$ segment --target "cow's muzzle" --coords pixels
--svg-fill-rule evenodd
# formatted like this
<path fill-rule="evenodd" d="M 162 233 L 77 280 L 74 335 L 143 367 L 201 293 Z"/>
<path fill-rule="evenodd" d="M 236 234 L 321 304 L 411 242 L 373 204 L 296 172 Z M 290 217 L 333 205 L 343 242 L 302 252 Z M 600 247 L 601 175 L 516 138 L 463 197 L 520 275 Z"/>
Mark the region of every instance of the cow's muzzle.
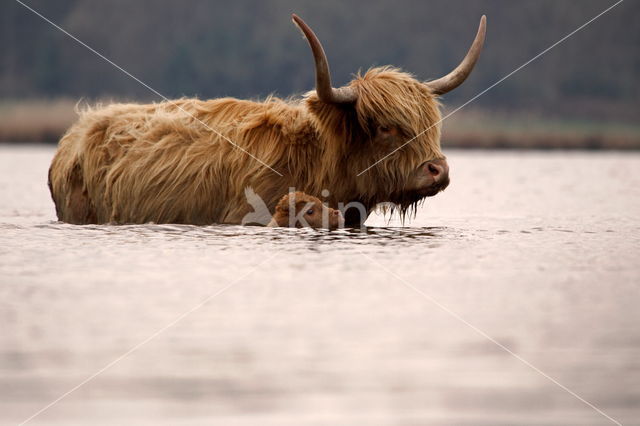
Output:
<path fill-rule="evenodd" d="M 424 197 L 433 196 L 446 188 L 449 184 L 449 167 L 446 159 L 435 159 L 421 164 L 418 169 L 416 175 L 416 187 L 418 194 Z"/>

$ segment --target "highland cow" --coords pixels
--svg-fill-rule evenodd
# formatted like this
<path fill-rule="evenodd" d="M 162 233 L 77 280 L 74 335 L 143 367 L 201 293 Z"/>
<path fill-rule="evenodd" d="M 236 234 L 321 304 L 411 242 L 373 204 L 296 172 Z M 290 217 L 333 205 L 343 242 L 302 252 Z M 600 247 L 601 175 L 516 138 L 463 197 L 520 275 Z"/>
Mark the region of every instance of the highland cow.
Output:
<path fill-rule="evenodd" d="M 275 208 L 275 212 L 271 220 L 267 226 L 272 227 L 308 227 L 317 228 L 336 229 L 344 226 L 344 221 L 340 211 L 326 206 L 316 197 L 297 191 L 288 194 L 282 197 Z"/>
<path fill-rule="evenodd" d="M 327 201 L 331 207 L 355 203 L 364 206 L 364 214 L 352 209 L 344 212 L 348 226 L 361 224 L 378 203 L 395 203 L 403 216 L 423 198 L 435 195 L 449 185 L 448 165 L 440 146 L 440 115 L 438 97 L 456 88 L 468 77 L 479 57 L 484 42 L 486 21 L 483 15 L 475 40 L 465 58 L 451 73 L 439 79 L 423 82 L 393 67 L 377 67 L 357 76 L 344 88 L 332 88 L 327 57 L 316 35 L 298 16 L 292 18 L 309 42 L 315 62 L 316 89 L 298 100 L 267 99 L 261 102 L 225 98 L 211 100 L 183 99 L 152 104 L 116 104 L 86 110 L 62 138 L 49 172 L 49 184 L 59 220 L 77 224 L 100 223 L 186 223 L 190 224 L 239 223 L 251 208 L 244 198 L 244 188 L 251 187 L 265 202 L 271 211 L 289 187 L 317 195 L 324 189 L 332 189 Z"/>

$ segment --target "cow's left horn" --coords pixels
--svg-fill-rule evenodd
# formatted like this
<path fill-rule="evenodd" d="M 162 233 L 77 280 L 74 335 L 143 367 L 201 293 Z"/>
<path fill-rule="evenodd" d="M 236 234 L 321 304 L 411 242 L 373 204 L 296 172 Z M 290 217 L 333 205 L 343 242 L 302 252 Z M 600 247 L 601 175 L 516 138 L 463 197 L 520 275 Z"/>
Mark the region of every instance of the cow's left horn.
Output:
<path fill-rule="evenodd" d="M 482 50 L 485 38 L 486 28 L 486 16 L 482 15 L 476 37 L 467 54 L 461 63 L 451 72 L 447 75 L 438 79 L 425 83 L 435 95 L 442 95 L 456 88 L 463 83 L 470 74 L 474 67 L 479 57 Z"/>
<path fill-rule="evenodd" d="M 346 103 L 354 103 L 357 99 L 357 93 L 351 87 L 335 88 L 331 87 L 331 77 L 328 62 L 324 51 L 320 42 L 314 33 L 304 21 L 296 15 L 292 13 L 292 20 L 299 28 L 303 33 L 307 40 L 314 56 L 316 72 L 316 91 L 320 100 L 327 103 L 341 104 Z"/>

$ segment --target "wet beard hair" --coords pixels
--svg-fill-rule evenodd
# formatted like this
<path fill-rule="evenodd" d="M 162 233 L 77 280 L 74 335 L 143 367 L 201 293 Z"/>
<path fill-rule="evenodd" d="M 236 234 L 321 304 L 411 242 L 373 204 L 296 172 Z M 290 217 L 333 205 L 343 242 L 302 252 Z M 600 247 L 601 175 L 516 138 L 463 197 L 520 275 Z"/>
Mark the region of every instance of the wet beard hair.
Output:
<path fill-rule="evenodd" d="M 404 224 L 407 217 L 412 218 L 416 216 L 418 207 L 422 206 L 426 198 L 435 196 L 449 186 L 449 178 L 430 188 L 428 191 L 422 190 L 407 190 L 392 194 L 389 198 L 391 202 L 398 206 L 390 209 L 392 213 L 396 211 L 399 213 L 402 223 Z"/>
<path fill-rule="evenodd" d="M 392 205 L 383 205 L 381 210 L 385 215 L 390 214 L 389 220 L 395 212 L 399 215 L 402 224 L 405 224 L 406 220 L 409 219 L 415 218 L 418 208 L 422 206 L 426 200 L 426 196 L 418 191 L 407 191 L 391 195 L 389 199 Z"/>

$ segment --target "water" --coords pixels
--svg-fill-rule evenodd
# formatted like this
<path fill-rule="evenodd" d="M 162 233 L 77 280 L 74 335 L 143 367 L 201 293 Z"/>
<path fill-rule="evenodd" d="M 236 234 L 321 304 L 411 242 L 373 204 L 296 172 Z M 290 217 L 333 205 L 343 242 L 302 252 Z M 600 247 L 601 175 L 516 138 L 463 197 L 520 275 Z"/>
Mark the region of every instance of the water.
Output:
<path fill-rule="evenodd" d="M 0 145 L 0 424 L 19 424 L 100 370 L 99 374 L 32 419 L 27 424 L 96 425 L 321 425 L 325 424 L 410 425 L 601 425 L 615 423 L 558 385 L 562 385 L 622 424 L 640 424 L 640 263 L 640 155 L 636 153 L 584 153 L 448 152 L 452 173 L 452 186 L 426 204 L 406 227 L 378 216 L 370 219 L 368 233 L 215 226 L 150 225 L 134 226 L 76 226 L 57 223 L 46 185 L 46 174 L 53 147 Z"/>

